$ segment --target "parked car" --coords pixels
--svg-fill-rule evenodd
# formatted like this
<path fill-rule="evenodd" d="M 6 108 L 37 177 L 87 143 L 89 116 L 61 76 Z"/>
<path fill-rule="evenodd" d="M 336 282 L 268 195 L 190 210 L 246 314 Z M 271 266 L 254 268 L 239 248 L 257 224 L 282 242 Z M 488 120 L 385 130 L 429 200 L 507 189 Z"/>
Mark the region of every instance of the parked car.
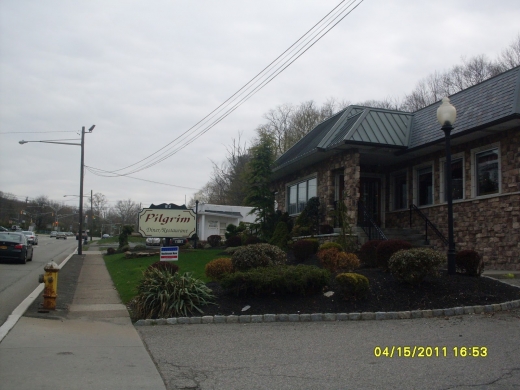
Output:
<path fill-rule="evenodd" d="M 154 238 L 148 237 L 150 238 L 146 238 L 146 245 L 149 246 L 160 246 L 161 244 L 161 238 Z"/>
<path fill-rule="evenodd" d="M 38 237 L 34 232 L 30 231 L 22 231 L 22 233 L 26 236 L 28 240 L 31 244 L 36 245 L 38 244 Z"/>
<path fill-rule="evenodd" d="M 51 231 L 50 236 L 50 238 L 56 237 L 57 233 L 57 231 Z"/>
<path fill-rule="evenodd" d="M 88 234 L 85 232 L 84 231 L 82 235 L 83 239 L 84 240 L 88 240 Z M 76 240 L 80 239 L 79 238 L 79 233 L 76 233 Z"/>
<path fill-rule="evenodd" d="M 66 232 L 66 235 L 68 236 L 72 236 L 75 234 L 72 232 Z"/>
<path fill-rule="evenodd" d="M 102 238 L 109 238 L 112 237 L 108 234 L 104 234 L 103 233 Z"/>
<path fill-rule="evenodd" d="M 187 243 L 188 241 L 187 239 L 183 238 L 167 238 L 166 240 L 165 238 L 164 246 L 181 246 Z"/>
<path fill-rule="evenodd" d="M 2 226 L 0 226 L 0 232 L 4 231 L 8 231 L 8 229 Z"/>
<path fill-rule="evenodd" d="M 23 233 L 15 232 L 0 232 L 0 259 L 5 259 L 16 260 L 19 264 L 24 264 L 28 261 L 32 261 L 33 257 L 33 245 L 27 241 L 27 237 Z"/>
<path fill-rule="evenodd" d="M 67 237 L 67 236 L 65 232 L 57 232 L 56 237 L 56 239 L 65 239 L 66 241 Z"/>

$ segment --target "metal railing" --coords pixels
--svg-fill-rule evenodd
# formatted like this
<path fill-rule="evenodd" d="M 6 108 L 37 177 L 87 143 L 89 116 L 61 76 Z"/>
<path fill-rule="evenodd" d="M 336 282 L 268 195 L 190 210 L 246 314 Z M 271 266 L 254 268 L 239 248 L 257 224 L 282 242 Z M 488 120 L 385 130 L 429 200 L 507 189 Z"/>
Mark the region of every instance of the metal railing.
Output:
<path fill-rule="evenodd" d="M 369 240 L 387 240 L 387 238 L 381 229 L 373 220 L 362 202 L 358 200 L 358 224 L 363 230 L 367 236 Z"/>
<path fill-rule="evenodd" d="M 410 228 L 412 228 L 413 220 L 413 214 L 414 212 L 422 218 L 424 222 L 425 236 L 425 242 L 428 242 L 428 227 L 438 236 L 445 245 L 448 245 L 448 240 L 444 236 L 437 228 L 428 218 L 415 204 L 411 204 L 409 213 L 410 217 Z"/>

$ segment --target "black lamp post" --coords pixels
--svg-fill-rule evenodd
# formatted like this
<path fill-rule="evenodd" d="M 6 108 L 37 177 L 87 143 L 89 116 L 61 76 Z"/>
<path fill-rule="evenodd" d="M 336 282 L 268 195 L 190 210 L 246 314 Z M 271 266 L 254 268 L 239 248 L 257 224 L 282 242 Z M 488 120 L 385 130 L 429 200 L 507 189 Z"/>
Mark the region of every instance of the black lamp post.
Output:
<path fill-rule="evenodd" d="M 448 97 L 443 97 L 441 106 L 437 109 L 437 119 L 442 126 L 441 129 L 445 132 L 446 146 L 445 184 L 446 197 L 448 213 L 448 249 L 447 253 L 448 261 L 448 274 L 452 275 L 456 273 L 455 258 L 454 228 L 453 215 L 453 204 L 452 181 L 451 153 L 450 138 L 451 132 L 453 129 L 453 124 L 456 119 L 456 110 L 454 106 L 450 104 L 450 101 Z"/>

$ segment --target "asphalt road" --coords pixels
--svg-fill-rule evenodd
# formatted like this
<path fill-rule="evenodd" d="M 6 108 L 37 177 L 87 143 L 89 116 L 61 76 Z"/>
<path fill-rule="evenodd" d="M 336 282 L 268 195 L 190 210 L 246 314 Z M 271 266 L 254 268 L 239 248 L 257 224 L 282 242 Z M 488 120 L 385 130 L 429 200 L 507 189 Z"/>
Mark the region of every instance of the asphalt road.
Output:
<path fill-rule="evenodd" d="M 502 312 L 491 315 L 466 315 L 458 317 L 407 320 L 298 323 L 221 324 L 145 326 L 137 328 L 169 389 L 335 389 L 505 389 L 520 389 L 520 309 L 509 312 Z M 403 347 L 410 347 L 410 356 L 414 347 L 432 347 L 432 357 L 419 357 L 420 348 L 416 348 L 415 357 L 398 357 L 407 353 Z M 478 347 L 479 357 L 469 356 L 469 350 L 461 347 Z M 384 356 L 385 347 L 389 347 L 388 354 L 394 348 L 393 357 Z M 381 357 L 374 356 L 381 351 Z M 423 350 L 426 355 L 431 350 Z"/>
<path fill-rule="evenodd" d="M 33 261 L 28 262 L 24 265 L 5 261 L 0 261 L 0 326 L 5 322 L 7 318 L 12 312 L 38 285 L 38 276 L 44 272 L 43 268 L 48 262 L 53 261 L 59 264 L 70 254 L 75 250 L 77 243 L 74 237 L 70 237 L 66 240 L 58 240 L 45 235 L 38 235 L 39 243 L 34 248 Z"/>

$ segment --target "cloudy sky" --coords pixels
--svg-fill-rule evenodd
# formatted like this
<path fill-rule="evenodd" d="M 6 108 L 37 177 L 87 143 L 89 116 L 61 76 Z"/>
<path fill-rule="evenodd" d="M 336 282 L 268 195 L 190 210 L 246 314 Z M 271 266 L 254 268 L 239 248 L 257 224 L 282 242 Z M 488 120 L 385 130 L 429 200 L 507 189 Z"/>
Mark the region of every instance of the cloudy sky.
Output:
<path fill-rule="evenodd" d="M 125 177 L 102 177 L 86 171 L 84 193 L 103 193 L 112 205 L 119 200 L 132 200 L 145 206 L 164 202 L 182 204 L 207 182 L 212 170 L 212 161 L 222 161 L 231 142 L 241 131 L 243 142 L 252 139 L 266 112 L 284 103 L 298 104 L 312 99 L 320 106 L 330 97 L 351 102 L 402 96 L 412 91 L 417 82 L 435 71 L 445 70 L 467 58 L 482 54 L 495 59 L 520 33 L 520 2 L 513 0 L 484 1 L 478 0 L 393 0 L 357 0 L 343 2 L 352 12 L 287 69 L 228 116 L 195 140 L 191 137 L 207 129 L 207 125 L 190 129 L 232 95 L 288 48 L 338 4 L 340 0 L 264 0 L 258 1 L 218 0 L 122 0 L 58 1 L 0 0 L 0 191 L 11 193 L 25 200 L 44 195 L 56 201 L 76 202 L 62 195 L 79 194 L 80 147 L 39 143 L 18 144 L 19 140 L 78 140 L 82 127 L 96 126 L 93 132 L 85 136 L 85 165 L 101 170 L 125 173 L 140 169 Z M 157 163 L 145 170 L 146 163 Z"/>

